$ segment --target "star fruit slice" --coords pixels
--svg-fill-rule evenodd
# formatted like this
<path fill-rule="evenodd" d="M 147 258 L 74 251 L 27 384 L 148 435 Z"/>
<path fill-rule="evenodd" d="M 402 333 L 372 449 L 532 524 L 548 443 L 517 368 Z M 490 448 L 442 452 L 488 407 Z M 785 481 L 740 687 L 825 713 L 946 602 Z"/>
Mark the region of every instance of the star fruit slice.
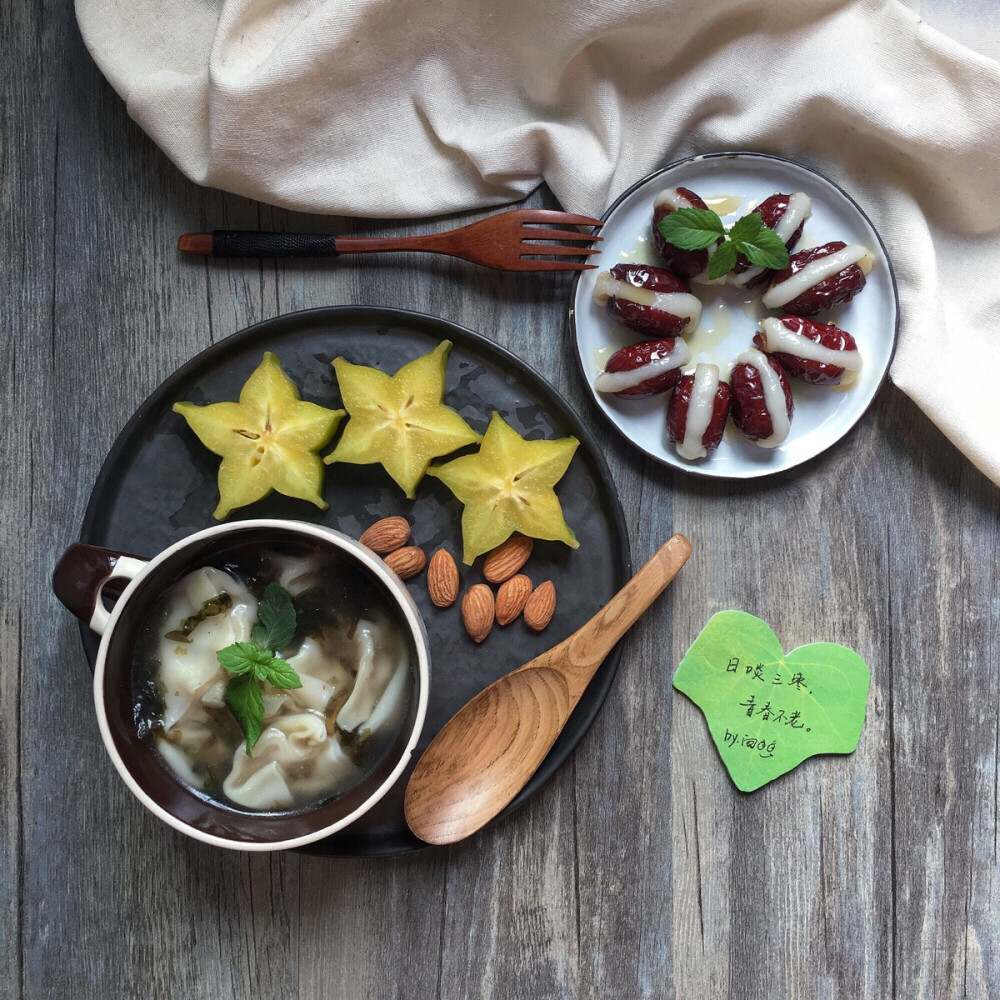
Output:
<path fill-rule="evenodd" d="M 175 403 L 172 410 L 182 416 L 199 439 L 210 451 L 222 457 L 218 473 L 219 503 L 214 513 L 216 519 L 224 519 L 233 509 L 245 506 L 263 498 L 274 490 L 287 496 L 306 500 L 325 510 L 329 505 L 322 499 L 323 466 L 317 452 L 329 443 L 346 411 L 341 409 L 333 410 L 302 400 L 297 389 L 274 354 L 266 352 L 261 363 L 242 387 L 238 403 L 222 402 L 201 406 L 188 402 Z"/>
<path fill-rule="evenodd" d="M 573 549 L 580 545 L 565 519 L 554 488 L 566 471 L 579 443 L 574 437 L 552 440 L 525 440 L 494 411 L 478 452 L 429 469 L 428 474 L 440 479 L 465 506 L 462 519 L 465 564 L 472 564 L 475 558 L 499 545 L 515 532 L 538 539 L 563 541 Z"/>
<path fill-rule="evenodd" d="M 464 446 L 478 442 L 481 438 L 456 411 L 442 403 L 445 386 L 445 373 L 452 342 L 445 340 L 430 352 L 405 365 L 392 377 L 376 368 L 353 364 L 341 357 L 333 361 L 343 401 L 350 418 L 334 451 L 323 460 L 327 463 L 381 464 L 410 499 L 414 499 L 417 487 L 433 458 L 447 455 Z"/>

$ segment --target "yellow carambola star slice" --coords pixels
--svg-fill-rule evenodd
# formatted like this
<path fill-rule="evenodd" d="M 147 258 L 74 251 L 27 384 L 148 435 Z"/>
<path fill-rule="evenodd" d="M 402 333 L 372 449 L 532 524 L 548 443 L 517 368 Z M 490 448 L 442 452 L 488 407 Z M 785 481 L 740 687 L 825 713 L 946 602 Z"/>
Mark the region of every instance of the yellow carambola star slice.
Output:
<path fill-rule="evenodd" d="M 445 386 L 445 371 L 452 342 L 443 340 L 434 350 L 405 365 L 392 377 L 375 368 L 353 364 L 341 357 L 333 361 L 344 405 L 350 418 L 334 451 L 324 459 L 326 463 L 381 464 L 411 500 L 431 460 L 478 441 L 480 437 L 456 411 L 442 403 Z"/>
<path fill-rule="evenodd" d="M 574 437 L 555 440 L 525 440 L 494 412 L 478 453 L 460 458 L 428 470 L 428 474 L 439 478 L 465 506 L 462 521 L 465 564 L 472 564 L 476 557 L 495 548 L 515 532 L 538 539 L 559 540 L 576 549 L 579 544 L 572 530 L 566 522 L 554 487 L 566 471 L 579 443 Z"/>
<path fill-rule="evenodd" d="M 173 410 L 183 416 L 192 430 L 209 450 L 222 457 L 218 475 L 220 499 L 213 517 L 222 520 L 233 510 L 261 499 L 274 490 L 287 496 L 306 500 L 325 510 L 329 506 L 322 498 L 323 466 L 317 452 L 331 440 L 346 411 L 333 410 L 302 400 L 296 387 L 284 371 L 277 357 L 269 351 L 241 389 L 239 403 L 223 402 L 202 406 L 186 402 L 175 403 Z"/>

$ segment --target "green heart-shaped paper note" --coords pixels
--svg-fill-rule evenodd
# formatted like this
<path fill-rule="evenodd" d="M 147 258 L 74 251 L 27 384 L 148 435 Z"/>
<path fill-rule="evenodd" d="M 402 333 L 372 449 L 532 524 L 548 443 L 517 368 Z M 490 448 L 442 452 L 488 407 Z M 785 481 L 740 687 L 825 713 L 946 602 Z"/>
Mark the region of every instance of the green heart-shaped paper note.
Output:
<path fill-rule="evenodd" d="M 799 765 L 810 756 L 827 753 L 849 754 L 856 749 L 864 719 L 870 680 L 869 668 L 856 652 L 834 643 L 814 643 L 784 653 L 775 634 L 765 621 L 741 611 L 726 611 L 714 614 L 677 668 L 673 684 L 702 709 L 719 753 L 737 788 L 751 792 Z"/>

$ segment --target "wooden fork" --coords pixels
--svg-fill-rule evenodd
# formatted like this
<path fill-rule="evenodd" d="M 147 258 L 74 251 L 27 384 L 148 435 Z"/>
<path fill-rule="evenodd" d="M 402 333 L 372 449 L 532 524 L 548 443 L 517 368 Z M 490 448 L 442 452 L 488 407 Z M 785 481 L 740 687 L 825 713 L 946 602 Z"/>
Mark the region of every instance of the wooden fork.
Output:
<path fill-rule="evenodd" d="M 183 252 L 221 257 L 336 257 L 343 254 L 395 251 L 421 251 L 453 256 L 496 269 L 512 271 L 580 270 L 597 267 L 581 261 L 537 259 L 541 257 L 586 257 L 599 251 L 583 246 L 569 246 L 559 242 L 587 244 L 600 241 L 600 236 L 571 229 L 534 227 L 538 224 L 601 227 L 601 220 L 548 209 L 521 209 L 505 212 L 453 230 L 419 236 L 372 238 L 296 233 L 218 230 L 208 233 L 187 233 L 178 238 L 178 249 Z"/>

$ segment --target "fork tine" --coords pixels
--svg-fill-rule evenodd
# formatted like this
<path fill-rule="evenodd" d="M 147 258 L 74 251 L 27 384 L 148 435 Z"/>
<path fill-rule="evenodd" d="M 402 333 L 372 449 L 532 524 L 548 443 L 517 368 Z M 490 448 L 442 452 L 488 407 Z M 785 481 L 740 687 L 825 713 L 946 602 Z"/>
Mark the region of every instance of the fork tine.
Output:
<path fill-rule="evenodd" d="M 596 227 L 602 226 L 601 220 L 579 215 L 574 215 L 560 211 L 544 209 L 524 209 L 518 211 L 521 221 L 530 222 L 561 223 L 571 225 L 580 225 Z"/>
<path fill-rule="evenodd" d="M 582 233 L 574 230 L 552 229 L 538 229 L 527 226 L 521 228 L 522 242 L 526 240 L 545 239 L 594 242 L 601 241 L 603 237 L 590 233 Z"/>
<path fill-rule="evenodd" d="M 579 271 L 597 268 L 597 265 L 566 261 L 525 259 L 523 258 L 514 265 L 508 266 L 508 270 L 527 271 Z"/>
<path fill-rule="evenodd" d="M 587 256 L 599 253 L 600 250 L 573 246 L 540 244 L 540 245 L 521 243 L 521 259 L 527 256 Z"/>

